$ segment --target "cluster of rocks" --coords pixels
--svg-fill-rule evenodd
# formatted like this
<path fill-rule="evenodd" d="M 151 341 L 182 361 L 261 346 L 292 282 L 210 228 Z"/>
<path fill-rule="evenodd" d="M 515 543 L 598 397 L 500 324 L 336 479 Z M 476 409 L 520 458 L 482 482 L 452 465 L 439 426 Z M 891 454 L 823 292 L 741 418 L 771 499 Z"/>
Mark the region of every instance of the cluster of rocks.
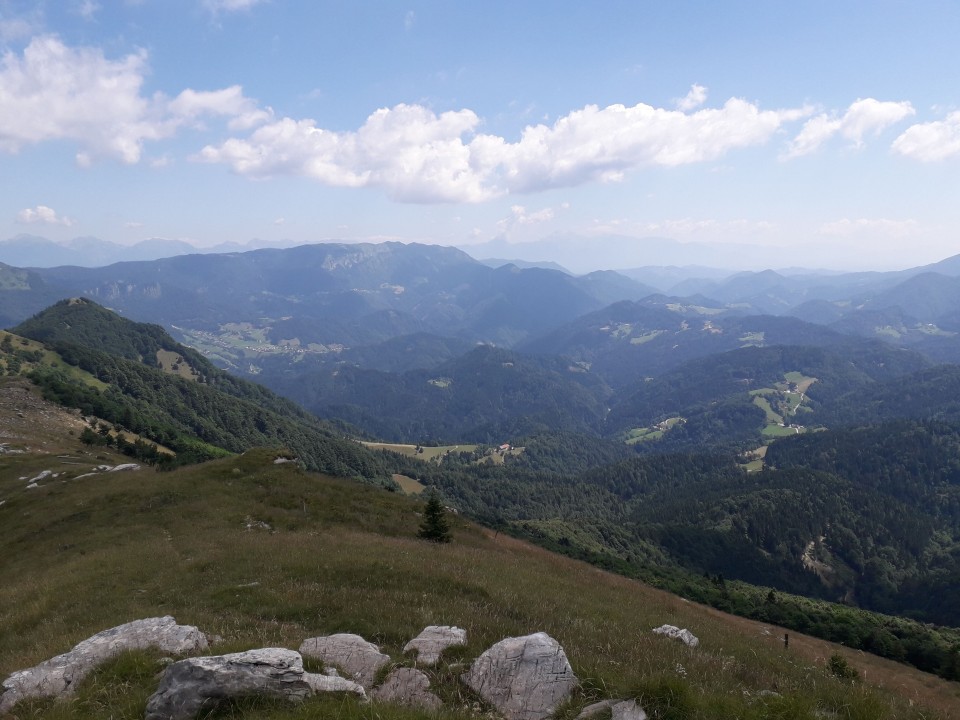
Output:
<path fill-rule="evenodd" d="M 140 465 L 136 463 L 124 463 L 114 466 L 103 464 L 93 467 L 90 472 L 74 476 L 73 479 L 80 479 L 89 477 L 103 473 L 108 473 L 132 471 L 137 471 L 141 469 Z M 27 483 L 26 488 L 31 489 L 39 487 L 41 482 L 60 478 L 66 475 L 66 471 L 62 472 L 55 472 L 51 470 L 43 470 L 33 477 L 23 476 L 18 479 Z"/>
<path fill-rule="evenodd" d="M 8 443 L 0 443 L 0 455 L 9 454 L 23 454 L 24 450 L 17 448 L 11 448 Z"/>
<path fill-rule="evenodd" d="M 306 639 L 297 651 L 281 648 L 265 648 L 217 656 L 193 656 L 166 665 L 156 692 L 148 699 L 145 720 L 190 720 L 224 699 L 257 696 L 299 701 L 319 693 L 351 693 L 365 701 L 370 699 L 428 710 L 439 710 L 443 701 L 430 690 L 430 677 L 417 667 L 396 667 L 383 676 L 392 660 L 375 645 L 357 635 L 344 633 Z M 571 695 L 578 681 L 560 644 L 543 632 L 503 639 L 481 654 L 460 680 L 509 720 L 545 720 Z M 208 639 L 196 627 L 179 625 L 170 616 L 135 621 L 98 633 L 65 653 L 26 670 L 15 672 L 1 684 L 0 715 L 10 710 L 18 701 L 33 697 L 69 696 L 79 682 L 99 665 L 127 650 L 153 649 L 180 656 L 208 650 Z M 429 626 L 403 648 L 405 653 L 415 652 L 415 665 L 427 668 L 438 663 L 445 649 L 466 644 L 466 630 L 448 626 Z M 609 708 L 614 720 L 646 720 L 646 713 L 632 700 L 607 700 L 584 708 L 577 720 L 583 720 Z M 325 668 L 323 674 L 304 671 L 303 658 L 319 660 Z"/>

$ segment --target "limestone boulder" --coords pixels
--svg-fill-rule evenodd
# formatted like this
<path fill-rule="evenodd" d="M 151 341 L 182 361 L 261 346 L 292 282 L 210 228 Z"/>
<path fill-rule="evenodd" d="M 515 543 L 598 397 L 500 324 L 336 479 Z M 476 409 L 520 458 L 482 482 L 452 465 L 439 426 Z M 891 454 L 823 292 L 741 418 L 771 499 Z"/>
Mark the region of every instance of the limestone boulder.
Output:
<path fill-rule="evenodd" d="M 387 676 L 383 684 L 373 691 L 372 696 L 377 701 L 393 703 L 433 711 L 439 709 L 442 704 L 440 698 L 430 691 L 430 685 L 429 678 L 422 672 L 413 668 L 397 668 Z"/>
<path fill-rule="evenodd" d="M 466 684 L 510 720 L 542 720 L 548 717 L 567 699 L 578 682 L 562 647 L 550 636 L 542 632 L 526 636 L 504 639 L 483 653 L 463 677 Z"/>
<path fill-rule="evenodd" d="M 158 690 L 148 699 L 145 720 L 193 720 L 201 710 L 210 710 L 224 699 L 257 696 L 300 701 L 315 692 L 304 678 L 301 654 L 282 648 L 265 648 L 218 656 L 189 658 L 169 665 L 164 672 Z"/>
<path fill-rule="evenodd" d="M 304 672 L 303 679 L 310 686 L 311 690 L 314 694 L 331 692 L 336 693 L 340 692 L 354 694 L 363 700 L 368 700 L 365 689 L 359 684 L 351 680 L 341 677 L 335 673 L 313 674 Z"/>
<path fill-rule="evenodd" d="M 660 634 L 681 641 L 689 647 L 694 648 L 699 645 L 699 639 L 693 633 L 686 629 L 681 629 L 672 625 L 665 624 L 652 630 L 655 634 Z"/>
<path fill-rule="evenodd" d="M 339 667 L 352 679 L 368 690 L 372 688 L 379 670 L 390 661 L 390 657 L 380 652 L 377 646 L 354 634 L 341 633 L 332 635 L 306 639 L 300 646 L 300 653 L 304 656 L 316 659 Z"/>
<path fill-rule="evenodd" d="M 155 649 L 166 654 L 183 655 L 205 651 L 209 646 L 203 632 L 192 626 L 178 625 L 172 616 L 137 620 L 102 631 L 79 643 L 70 651 L 43 662 L 31 668 L 14 672 L 2 683 L 3 693 L 0 697 L 0 714 L 7 712 L 19 701 L 26 698 L 66 696 L 75 689 L 76 685 L 100 665 L 125 651 Z"/>
<path fill-rule="evenodd" d="M 466 630 L 451 626 L 428 626 L 415 638 L 408 642 L 403 649 L 404 654 L 411 651 L 417 651 L 417 664 L 429 666 L 436 664 L 442 652 L 449 647 L 465 645 L 467 641 Z"/>

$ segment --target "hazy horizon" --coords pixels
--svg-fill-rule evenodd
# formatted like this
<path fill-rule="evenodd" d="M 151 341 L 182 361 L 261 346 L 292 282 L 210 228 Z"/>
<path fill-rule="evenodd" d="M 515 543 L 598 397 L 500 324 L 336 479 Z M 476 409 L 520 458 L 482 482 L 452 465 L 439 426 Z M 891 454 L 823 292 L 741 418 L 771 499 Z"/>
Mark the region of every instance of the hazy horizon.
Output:
<path fill-rule="evenodd" d="M 466 253 L 481 263 L 494 260 L 555 267 L 576 275 L 602 270 L 627 270 L 650 267 L 699 268 L 730 273 L 769 270 L 792 273 L 803 271 L 822 273 L 886 272 L 911 269 L 933 263 L 911 263 L 889 266 L 853 265 L 849 266 L 809 265 L 791 262 L 792 256 L 781 248 L 758 248 L 754 246 L 674 241 L 668 238 L 631 238 L 612 236 L 592 239 L 592 253 L 585 255 L 579 252 L 581 237 L 558 236 L 520 243 L 511 243 L 498 239 L 479 244 L 458 246 L 393 239 L 347 239 L 328 238 L 304 242 L 285 240 L 266 241 L 254 238 L 245 242 L 228 241 L 214 245 L 197 245 L 183 239 L 151 238 L 119 243 L 90 236 L 80 236 L 60 241 L 34 235 L 22 234 L 0 241 L 0 263 L 22 267 L 52 267 L 77 263 L 75 258 L 62 259 L 61 248 L 74 252 L 90 249 L 92 260 L 107 257 L 103 262 L 91 262 L 88 266 L 97 267 L 120 261 L 158 259 L 197 252 L 202 253 L 243 252 L 262 249 L 285 249 L 305 245 L 395 242 L 453 247 Z M 104 256 L 104 252 L 116 247 L 142 251 L 134 257 Z M 31 253 L 25 246 L 37 248 L 30 255 L 38 261 L 17 263 L 16 254 Z M 57 254 L 44 252 L 52 242 Z M 958 255 L 954 254 L 933 261 L 938 262 Z"/>

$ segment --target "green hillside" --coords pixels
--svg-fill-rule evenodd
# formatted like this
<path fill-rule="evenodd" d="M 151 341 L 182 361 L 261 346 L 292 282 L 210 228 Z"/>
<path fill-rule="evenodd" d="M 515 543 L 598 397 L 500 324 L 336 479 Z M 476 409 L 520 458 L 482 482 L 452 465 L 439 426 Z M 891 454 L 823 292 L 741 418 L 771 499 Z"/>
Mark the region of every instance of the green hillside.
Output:
<path fill-rule="evenodd" d="M 168 464 L 183 464 L 239 452 L 256 445 L 290 448 L 309 469 L 376 480 L 390 477 L 381 459 L 354 442 L 343 439 L 343 432 L 257 384 L 234 377 L 216 368 L 196 352 L 175 342 L 158 326 L 131 322 L 89 301 L 62 301 L 15 328 L 17 332 L 46 344 L 27 355 L 19 341 L 8 340 L 0 350 L 8 374 L 25 374 L 44 391 L 44 397 L 174 450 L 175 455 L 153 456 L 142 448 L 128 448 L 137 458 Z M 163 370 L 163 359 L 181 358 Z M 186 373 L 174 365 L 189 366 Z"/>
<path fill-rule="evenodd" d="M 458 521 L 451 545 L 439 546 L 416 539 L 420 502 L 399 495 L 273 463 L 276 452 L 250 451 L 245 454 L 167 473 L 105 474 L 94 481 L 60 478 L 25 491 L 16 463 L 40 461 L 31 455 L 0 456 L 0 551 L 5 559 L 5 580 L 0 589 L 0 675 L 26 667 L 65 650 L 94 632 L 136 618 L 168 614 L 223 638 L 211 654 L 265 646 L 297 647 L 305 637 L 341 631 L 361 633 L 402 663 L 402 644 L 428 624 L 456 624 L 468 630 L 469 647 L 448 656 L 430 678 L 448 705 L 439 717 L 475 719 L 474 698 L 457 680 L 462 664 L 502 637 L 544 630 L 561 641 L 582 683 L 560 717 L 572 719 L 585 704 L 605 697 L 636 697 L 654 718 L 931 720 L 960 712 L 957 686 L 891 663 L 795 635 L 785 650 L 776 627 L 743 621 Z M 83 682 L 73 701 L 25 701 L 15 711 L 19 719 L 141 718 L 146 698 L 157 686 L 158 657 L 147 652 L 126 655 Z M 215 717 L 244 718 L 414 718 L 426 715 L 381 705 L 362 706 L 340 697 L 312 699 L 297 707 L 258 701 L 236 701 Z M 649 632 L 663 622 L 690 628 L 702 641 L 695 651 Z M 839 652 L 864 680 L 839 680 L 826 667 L 826 659 Z"/>

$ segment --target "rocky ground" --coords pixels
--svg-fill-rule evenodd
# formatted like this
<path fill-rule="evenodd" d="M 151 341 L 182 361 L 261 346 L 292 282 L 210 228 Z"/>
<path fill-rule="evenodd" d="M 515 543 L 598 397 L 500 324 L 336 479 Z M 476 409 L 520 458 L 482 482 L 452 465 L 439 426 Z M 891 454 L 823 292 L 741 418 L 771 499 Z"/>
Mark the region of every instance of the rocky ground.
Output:
<path fill-rule="evenodd" d="M 92 450 L 81 443 L 79 437 L 86 424 L 79 412 L 67 410 L 43 399 L 29 381 L 20 377 L 1 377 L 0 382 L 0 505 L 20 492 L 29 491 L 53 482 L 82 478 L 99 473 L 140 469 L 139 465 L 130 462 L 128 458 L 102 446 Z"/>
<path fill-rule="evenodd" d="M 78 437 L 85 424 L 78 412 L 70 412 L 43 399 L 28 380 L 18 377 L 0 379 L 0 447 L 3 454 L 18 451 L 35 454 L 56 453 L 65 450 L 75 450 L 79 443 L 71 442 L 74 436 Z"/>

